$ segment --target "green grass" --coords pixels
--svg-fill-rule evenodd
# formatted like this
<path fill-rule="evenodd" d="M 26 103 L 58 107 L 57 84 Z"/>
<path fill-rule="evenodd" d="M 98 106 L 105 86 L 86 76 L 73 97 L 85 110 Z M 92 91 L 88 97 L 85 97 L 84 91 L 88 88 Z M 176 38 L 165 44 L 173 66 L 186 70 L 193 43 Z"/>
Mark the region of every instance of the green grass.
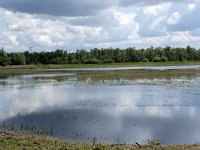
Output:
<path fill-rule="evenodd" d="M 169 150 L 190 149 L 199 149 L 200 145 L 167 145 L 153 144 L 149 143 L 148 145 L 132 144 L 114 144 L 110 145 L 94 143 L 95 142 L 85 143 L 80 143 L 72 141 L 67 141 L 62 139 L 58 139 L 50 137 L 41 136 L 35 135 L 28 133 L 16 132 L 0 131 L 0 149 L 3 150 L 36 150 L 40 149 L 51 150 L 117 150 L 115 149 L 122 150 L 143 150 L 141 149 L 150 150 Z"/>
<path fill-rule="evenodd" d="M 62 72 L 66 73 L 66 71 L 50 71 L 47 69 L 58 68 L 89 68 L 87 67 L 93 68 L 98 67 L 96 68 L 103 67 L 122 67 L 141 66 L 165 66 L 184 65 L 200 65 L 200 62 L 198 61 L 186 61 L 182 62 L 141 62 L 125 63 L 121 63 L 103 64 L 69 64 L 55 65 L 51 64 L 47 65 L 37 64 L 39 65 L 17 65 L 2 67 L 0 67 L 0 77 L 6 76 L 9 75 L 14 75 L 29 74 L 54 73 L 58 73 Z M 137 72 L 136 70 L 135 72 Z"/>
<path fill-rule="evenodd" d="M 51 64 L 47 65 L 41 65 L 43 64 L 36 65 L 37 67 L 42 68 L 88 68 L 109 67 L 123 67 L 140 66 L 166 66 L 171 65 L 169 66 L 178 65 L 200 65 L 200 61 L 181 61 L 183 62 L 179 61 L 181 62 L 138 62 L 122 63 L 117 63 L 101 64 L 70 64 L 54 65 Z"/>
<path fill-rule="evenodd" d="M 76 73 L 78 77 L 79 80 L 85 80 L 89 78 L 94 81 L 101 80 L 105 80 L 122 79 L 126 80 L 143 79 L 162 78 L 172 78 L 181 77 L 179 76 L 190 78 L 190 77 L 199 76 L 200 74 L 200 70 L 190 69 L 189 70 L 185 69 L 186 70 L 166 70 L 162 71 L 158 70 L 124 70 L 106 71 L 76 71 Z"/>
<path fill-rule="evenodd" d="M 117 63 L 99 64 L 59 64 L 57 65 L 53 64 L 43 65 L 45 64 L 31 65 L 16 65 L 6 66 L 4 67 L 0 66 L 0 71 L 6 69 L 11 69 L 9 70 L 16 69 L 27 69 L 31 70 L 40 69 L 44 69 L 61 68 L 88 68 L 111 67 L 123 67 L 140 66 L 164 66 L 185 65 L 200 65 L 200 61 L 178 61 L 176 62 L 137 62 L 121 63 Z"/>
<path fill-rule="evenodd" d="M 53 64 L 43 65 L 45 64 L 31 65 L 16 65 L 6 66 L 4 67 L 0 66 L 0 71 L 4 69 L 33 69 L 31 70 L 38 69 L 43 69 L 60 68 L 87 68 L 110 67 L 123 67 L 140 66 L 164 66 L 185 65 L 200 65 L 200 61 L 179 61 L 175 62 L 137 62 L 121 63 L 117 63 L 99 64 L 59 64 L 57 65 Z"/>
<path fill-rule="evenodd" d="M 125 79 L 129 80 L 138 79 L 159 78 L 168 78 L 182 76 L 188 77 L 199 76 L 200 74 L 200 70 L 192 69 L 186 70 L 188 69 L 180 70 L 162 70 L 164 71 L 158 70 L 124 70 L 96 71 L 70 71 L 66 70 L 52 71 L 48 70 L 48 66 L 42 67 L 44 66 L 38 67 L 40 66 L 9 66 L 0 69 L 0 78 L 6 78 L 9 76 L 17 75 L 36 74 L 46 74 L 51 73 L 49 74 L 69 73 L 75 73 L 77 78 L 80 80 L 85 80 L 89 78 L 94 81 L 99 80 L 121 79 Z M 49 77 L 51 78 L 61 80 L 66 80 L 68 76 L 58 77 L 54 76 L 56 77 Z M 59 67 L 64 67 L 67 65 L 62 65 L 64 66 L 49 66 L 50 68 L 52 67 L 61 68 Z M 193 64 L 192 62 L 188 63 L 186 64 Z"/>

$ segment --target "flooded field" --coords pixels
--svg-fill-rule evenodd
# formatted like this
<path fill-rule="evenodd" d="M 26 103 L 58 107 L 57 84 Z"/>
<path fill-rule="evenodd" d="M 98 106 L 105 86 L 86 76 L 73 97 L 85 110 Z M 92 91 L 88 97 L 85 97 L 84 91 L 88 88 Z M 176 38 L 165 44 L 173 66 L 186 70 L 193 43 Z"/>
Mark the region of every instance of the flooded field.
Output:
<path fill-rule="evenodd" d="M 100 70 L 91 69 L 87 70 L 63 70 L 59 73 L 60 70 L 54 70 L 49 74 L 14 75 L 5 77 L 0 80 L 0 128 L 4 129 L 30 131 L 35 133 L 46 134 L 58 137 L 85 142 L 96 141 L 102 143 L 134 143 L 136 142 L 144 144 L 151 140 L 159 140 L 163 144 L 185 144 L 200 143 L 200 72 L 199 67 L 195 66 L 192 68 L 186 68 L 192 70 L 186 71 L 182 69 L 171 73 L 169 68 L 164 70 L 162 67 L 151 70 L 140 71 L 123 69 L 117 70 L 112 69 Z"/>

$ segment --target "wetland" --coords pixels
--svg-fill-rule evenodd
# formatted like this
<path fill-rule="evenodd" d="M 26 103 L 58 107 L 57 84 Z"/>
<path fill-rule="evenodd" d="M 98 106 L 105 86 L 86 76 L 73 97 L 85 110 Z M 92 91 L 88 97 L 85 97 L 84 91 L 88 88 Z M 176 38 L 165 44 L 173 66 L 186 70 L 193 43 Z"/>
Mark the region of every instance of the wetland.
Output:
<path fill-rule="evenodd" d="M 0 126 L 2 130 L 28 131 L 38 134 L 45 134 L 61 138 L 87 143 L 95 139 L 98 143 L 113 144 L 123 144 L 121 143 L 132 144 L 136 143 L 146 144 L 150 141 L 154 140 L 158 140 L 163 144 L 194 144 L 200 142 L 200 120 L 198 116 L 200 112 L 200 73 L 199 66 L 181 67 L 166 69 L 167 67 L 160 66 L 155 68 L 147 69 L 132 69 L 128 68 L 116 69 L 59 69 L 42 69 L 38 70 L 30 69 L 25 70 L 21 73 L 14 73 L 13 69 L 10 70 L 11 73 L 1 75 L 0 84 Z"/>

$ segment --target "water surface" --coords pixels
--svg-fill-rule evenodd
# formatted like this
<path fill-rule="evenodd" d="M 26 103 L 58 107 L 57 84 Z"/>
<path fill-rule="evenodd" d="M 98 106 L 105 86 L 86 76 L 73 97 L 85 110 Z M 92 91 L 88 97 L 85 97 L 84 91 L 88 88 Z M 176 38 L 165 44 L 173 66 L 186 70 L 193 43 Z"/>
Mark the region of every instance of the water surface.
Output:
<path fill-rule="evenodd" d="M 139 66 L 133 67 L 111 67 L 105 68 L 107 67 L 99 68 L 94 68 L 96 67 L 92 68 L 69 68 L 53 69 L 48 69 L 53 71 L 64 70 L 79 71 L 101 71 L 116 70 L 176 70 L 191 69 L 198 69 L 198 70 L 200 69 L 200 65 L 187 65 L 185 66 L 141 66 L 137 67 Z"/>
<path fill-rule="evenodd" d="M 199 116 L 200 112 L 200 77 L 198 73 L 191 77 L 183 76 L 168 77 L 128 79 L 124 78 L 114 79 L 114 78 L 94 80 L 91 78 L 82 79 L 79 74 L 74 73 L 54 74 L 46 75 L 30 75 L 12 76 L 5 79 L 0 79 L 0 113 L 1 127 L 8 127 L 12 126 L 20 130 L 43 130 L 56 137 L 60 137 L 68 139 L 89 142 L 95 138 L 98 142 L 105 143 L 146 143 L 150 140 L 158 139 L 165 144 L 188 144 L 200 142 L 200 120 Z M 63 77 L 62 80 L 58 80 L 59 77 Z"/>

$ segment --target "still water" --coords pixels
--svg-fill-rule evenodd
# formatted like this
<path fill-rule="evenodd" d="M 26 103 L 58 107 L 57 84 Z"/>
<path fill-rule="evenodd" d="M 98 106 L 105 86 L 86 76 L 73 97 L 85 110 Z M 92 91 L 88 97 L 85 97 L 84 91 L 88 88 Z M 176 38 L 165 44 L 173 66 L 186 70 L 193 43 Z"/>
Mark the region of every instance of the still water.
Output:
<path fill-rule="evenodd" d="M 188 69 L 200 69 L 200 65 L 194 65 L 182 66 L 178 65 L 180 66 L 141 66 L 137 67 L 139 66 L 131 67 L 113 67 L 105 68 L 107 67 L 99 68 L 66 68 L 62 69 L 64 68 L 58 69 L 49 69 L 52 70 L 71 70 L 76 71 L 80 70 L 84 71 L 82 70 L 93 71 L 104 71 L 108 70 L 106 71 L 111 70 L 175 70 L 179 69 L 177 70 Z"/>
<path fill-rule="evenodd" d="M 200 75 L 196 74 L 191 77 L 183 76 L 136 79 L 104 79 L 94 80 L 90 78 L 81 79 L 77 73 L 76 73 L 20 75 L 8 77 L 0 80 L 0 117 L 1 127 L 12 124 L 17 129 L 26 130 L 25 126 L 34 126 L 35 129 L 49 131 L 53 136 L 58 137 L 85 142 L 90 142 L 95 138 L 97 142 L 106 143 L 133 143 L 137 142 L 145 144 L 150 140 L 159 140 L 165 144 L 183 144 L 200 143 Z M 62 80 L 58 79 L 62 76 Z"/>

